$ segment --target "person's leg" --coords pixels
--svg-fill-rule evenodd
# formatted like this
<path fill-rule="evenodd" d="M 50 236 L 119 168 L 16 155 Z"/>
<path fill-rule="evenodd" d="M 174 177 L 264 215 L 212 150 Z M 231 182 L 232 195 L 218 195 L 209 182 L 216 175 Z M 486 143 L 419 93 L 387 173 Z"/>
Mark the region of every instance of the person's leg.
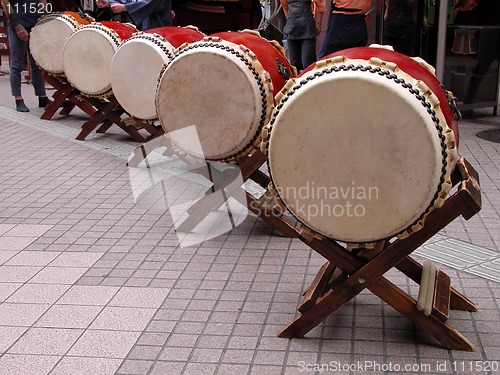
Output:
<path fill-rule="evenodd" d="M 316 39 L 314 38 L 310 38 L 308 39 L 303 39 L 302 42 L 302 65 L 304 69 L 315 62 L 316 60 Z"/>
<path fill-rule="evenodd" d="M 289 54 L 291 64 L 296 67 L 297 71 L 299 72 L 303 69 L 302 62 L 301 44 L 302 40 L 295 40 L 287 39 L 288 54 Z"/>
<path fill-rule="evenodd" d="M 367 45 L 368 41 L 368 33 L 366 21 L 364 15 L 360 15 L 359 28 L 359 36 L 358 47 L 363 47 Z"/>
<path fill-rule="evenodd" d="M 408 55 L 409 55 L 408 51 L 411 46 L 407 40 L 408 39 L 396 38 L 397 37 L 384 36 L 383 39 L 383 43 L 384 45 L 388 45 L 393 47 L 394 51 Z"/>
<path fill-rule="evenodd" d="M 28 52 L 29 59 L 30 65 L 30 73 L 34 90 L 35 95 L 39 97 L 39 107 L 44 107 L 52 102 L 47 96 L 46 93 L 45 82 L 43 78 L 43 74 L 41 70 L 36 63 L 32 55 Z"/>
<path fill-rule="evenodd" d="M 335 44 L 335 30 L 334 32 L 336 17 L 337 15 L 331 13 L 328 20 L 327 27 L 325 33 L 324 38 L 321 45 L 318 56 L 319 59 L 331 53 L 336 49 Z"/>
<path fill-rule="evenodd" d="M 385 45 L 392 46 L 395 51 L 396 51 L 396 47 L 395 46 L 397 43 L 397 39 L 391 36 L 385 35 L 384 34 L 382 44 Z"/>
<path fill-rule="evenodd" d="M 30 74 L 32 81 L 34 89 L 34 92 L 36 96 L 46 96 L 45 81 L 44 83 L 42 71 L 38 66 L 32 56 L 31 53 L 28 53 L 29 60 L 30 64 Z"/>
<path fill-rule="evenodd" d="M 28 112 L 29 110 L 23 100 L 21 90 L 21 76 L 23 69 L 24 61 L 24 57 L 26 53 L 28 43 L 18 38 L 13 28 L 9 26 L 8 29 L 8 34 L 11 56 L 11 60 L 9 72 L 9 78 L 11 89 L 11 93 L 14 97 L 16 102 L 16 110 L 20 112 Z"/>

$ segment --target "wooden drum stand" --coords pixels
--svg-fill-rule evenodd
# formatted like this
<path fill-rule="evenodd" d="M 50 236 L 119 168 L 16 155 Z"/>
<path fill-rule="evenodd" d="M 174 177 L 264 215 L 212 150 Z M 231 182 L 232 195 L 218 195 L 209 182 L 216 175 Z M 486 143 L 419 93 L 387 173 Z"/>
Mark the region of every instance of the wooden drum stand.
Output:
<path fill-rule="evenodd" d="M 45 107 L 44 113 L 42 114 L 41 119 L 50 120 L 59 109 L 61 115 L 69 115 L 74 108 L 78 107 L 91 118 L 82 125 L 82 129 L 75 139 L 80 140 L 84 140 L 94 129 L 98 133 L 105 133 L 114 123 L 138 142 L 146 142 L 151 139 L 163 134 L 163 129 L 159 126 L 130 117 L 122 118 L 122 114 L 127 114 L 125 110 L 121 107 L 114 96 L 103 99 L 86 96 L 70 84 L 65 76 L 56 76 L 48 74 L 44 71 L 44 78 L 46 82 L 53 86 L 56 91 L 53 96 L 53 102 Z M 142 128 L 148 133 L 144 135 L 139 132 Z"/>
<path fill-rule="evenodd" d="M 415 282 L 421 284 L 423 266 L 408 255 L 462 214 L 466 221 L 481 210 L 481 198 L 478 174 L 466 160 L 461 158 L 458 162 L 452 177 L 453 186 L 458 185 L 457 191 L 445 200 L 443 206 L 432 211 L 427 217 L 423 228 L 404 239 L 397 239 L 393 242 L 379 241 L 374 249 L 349 249 L 329 238 L 318 239 L 308 232 L 295 227 L 298 237 L 312 249 L 327 259 L 327 263 L 321 267 L 298 307 L 300 314 L 279 333 L 278 337 L 302 337 L 308 332 L 362 291 L 368 289 L 411 321 L 422 330 L 432 336 L 449 349 L 473 351 L 474 347 L 470 341 L 447 323 L 450 309 L 469 311 L 476 311 L 476 305 L 450 286 L 450 279 L 442 270 L 435 271 L 433 287 L 427 297 L 430 306 L 429 310 L 419 311 L 417 301 L 386 278 L 384 274 L 394 267 Z"/>

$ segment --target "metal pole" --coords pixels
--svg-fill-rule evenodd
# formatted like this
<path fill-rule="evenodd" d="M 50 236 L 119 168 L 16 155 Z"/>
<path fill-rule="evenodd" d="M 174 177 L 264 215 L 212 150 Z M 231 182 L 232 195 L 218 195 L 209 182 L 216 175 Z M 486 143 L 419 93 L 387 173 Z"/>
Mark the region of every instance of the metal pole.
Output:
<path fill-rule="evenodd" d="M 436 63 L 436 76 L 439 81 L 443 82 L 444 72 L 444 66 L 446 43 L 447 20 L 448 12 L 448 0 L 439 0 L 438 24 L 437 37 Z"/>
<path fill-rule="evenodd" d="M 424 31 L 424 21 L 425 5 L 425 1 L 418 0 L 417 3 L 417 16 L 416 29 L 415 52 L 415 56 L 421 56 L 422 58 L 422 47 Z"/>

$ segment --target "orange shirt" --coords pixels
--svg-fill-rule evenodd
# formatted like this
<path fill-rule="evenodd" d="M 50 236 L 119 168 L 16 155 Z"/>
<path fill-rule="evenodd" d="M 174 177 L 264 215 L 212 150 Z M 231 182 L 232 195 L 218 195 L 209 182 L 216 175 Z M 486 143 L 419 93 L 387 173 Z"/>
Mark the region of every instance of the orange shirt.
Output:
<path fill-rule="evenodd" d="M 332 13 L 353 14 L 363 14 L 367 13 L 370 8 L 371 4 L 371 0 L 333 0 L 334 9 Z"/>

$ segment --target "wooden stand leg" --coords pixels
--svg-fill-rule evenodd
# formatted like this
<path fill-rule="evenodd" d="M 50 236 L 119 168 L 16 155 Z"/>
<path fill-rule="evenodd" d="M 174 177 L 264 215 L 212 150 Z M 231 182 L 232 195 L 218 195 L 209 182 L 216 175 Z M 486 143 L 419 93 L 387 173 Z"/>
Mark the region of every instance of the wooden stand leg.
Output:
<path fill-rule="evenodd" d="M 104 122 L 107 120 L 109 121 L 109 115 L 115 107 L 117 105 L 113 102 L 103 102 L 93 98 L 89 98 L 95 107 L 98 108 L 97 112 L 93 115 L 90 120 L 86 121 L 82 126 L 81 132 L 77 135 L 76 140 L 83 140 L 93 131 L 97 128 Z"/>
<path fill-rule="evenodd" d="M 300 313 L 303 313 L 315 305 L 318 298 L 320 298 L 325 288 L 328 284 L 332 277 L 334 273 L 338 269 L 332 262 L 326 262 L 320 269 L 309 288 L 305 292 L 303 296 L 302 302 L 299 304 L 298 309 Z"/>
<path fill-rule="evenodd" d="M 66 116 L 70 114 L 72 110 L 76 107 L 76 105 L 70 102 L 66 102 L 62 107 L 60 114 Z"/>
<path fill-rule="evenodd" d="M 63 107 L 67 100 L 73 89 L 69 84 L 64 87 L 60 87 L 55 93 L 53 97 L 53 102 L 46 106 L 42 115 L 40 119 L 50 120 L 59 108 Z"/>
<path fill-rule="evenodd" d="M 177 231 L 182 232 L 188 232 L 195 228 L 209 213 L 215 210 L 225 202 L 224 198 L 221 202 L 221 198 L 227 195 L 232 196 L 232 190 L 226 191 L 228 186 L 241 175 L 243 183 L 250 178 L 253 174 L 265 161 L 265 155 L 258 150 L 250 156 L 242 158 L 238 163 L 238 169 L 234 169 L 228 172 L 220 173 L 211 169 L 209 164 L 198 173 L 206 174 L 205 170 L 210 173 L 204 177 L 209 179 L 214 183 L 214 187 L 206 196 L 202 198 L 189 208 L 188 212 L 189 216 L 186 220 L 177 227 Z M 235 186 L 236 189 L 241 189 L 241 186 Z M 223 194 L 213 194 L 218 191 Z"/>
<path fill-rule="evenodd" d="M 385 278 L 381 278 L 370 286 L 371 291 L 406 317 L 421 329 L 432 336 L 446 347 L 453 350 L 474 351 L 474 345 L 464 336 L 448 324 L 443 322 L 433 315 L 426 316 L 420 312 L 415 307 L 416 301 L 401 290 Z"/>

